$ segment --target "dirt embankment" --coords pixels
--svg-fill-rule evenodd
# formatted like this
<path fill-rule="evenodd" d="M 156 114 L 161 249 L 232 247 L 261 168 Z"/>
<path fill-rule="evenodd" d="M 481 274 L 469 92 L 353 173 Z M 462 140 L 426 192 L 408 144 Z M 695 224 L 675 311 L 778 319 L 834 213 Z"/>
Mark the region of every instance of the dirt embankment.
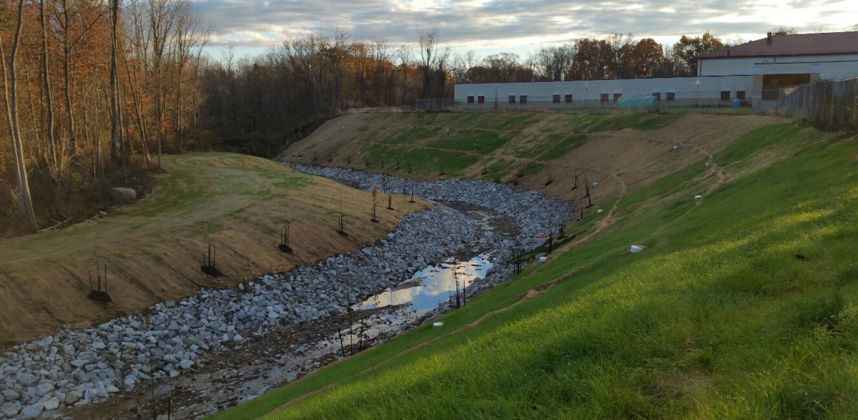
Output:
<path fill-rule="evenodd" d="M 122 314 L 136 313 L 155 303 L 191 295 L 201 287 L 230 287 L 262 274 L 287 270 L 297 265 L 308 264 L 334 254 L 349 252 L 384 237 L 404 215 L 428 205 L 423 200 L 411 205 L 402 197 L 392 211 L 380 203 L 387 197 L 379 198 L 378 223 L 369 222 L 372 203 L 371 194 L 346 187 L 328 180 L 296 173 L 274 162 L 242 155 L 210 153 L 166 157 L 167 174 L 160 176 L 158 188 L 152 195 L 105 218 L 91 220 L 59 231 L 8 239 L 0 241 L 0 346 L 7 346 L 42 336 L 68 325 L 74 328 L 89 326 Z M 107 269 L 107 292 L 113 300 L 105 305 L 89 299 L 90 279 L 97 280 L 96 262 L 101 270 Z M 209 243 L 215 248 L 217 269 L 224 275 L 215 278 L 201 273 L 200 265 Z M 291 255 L 279 251 L 280 231 L 288 220 Z M 343 215 L 346 236 L 337 232 L 340 211 Z"/>
<path fill-rule="evenodd" d="M 617 198 L 628 188 L 647 184 L 696 162 L 708 161 L 713 154 L 748 132 L 784 120 L 771 116 L 686 113 L 678 115 L 621 113 L 591 116 L 577 113 L 526 112 L 484 113 L 474 112 L 432 114 L 410 113 L 358 113 L 341 116 L 326 123 L 306 139 L 293 145 L 281 154 L 280 159 L 331 166 L 348 167 L 376 172 L 387 172 L 412 179 L 431 180 L 450 175 L 449 167 L 458 163 L 461 167 L 455 176 L 509 182 L 581 205 L 586 203 L 584 181 L 599 183 L 591 192 L 600 203 Z M 421 165 L 425 161 L 436 161 L 436 166 Z M 444 176 L 438 167 L 449 169 Z"/>

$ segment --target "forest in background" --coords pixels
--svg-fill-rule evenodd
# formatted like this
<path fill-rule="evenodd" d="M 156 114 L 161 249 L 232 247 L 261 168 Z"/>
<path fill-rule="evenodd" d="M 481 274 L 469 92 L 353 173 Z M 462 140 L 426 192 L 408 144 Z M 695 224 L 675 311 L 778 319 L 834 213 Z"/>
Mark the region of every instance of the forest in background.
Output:
<path fill-rule="evenodd" d="M 272 158 L 290 142 L 302 138 L 325 120 L 350 107 L 412 106 L 418 98 L 452 97 L 454 83 L 467 83 L 682 76 L 694 72 L 696 55 L 725 46 L 708 32 L 701 37 L 685 37 L 667 50 L 650 38 L 615 35 L 605 39 L 581 39 L 567 45 L 541 48 L 524 60 L 513 54 L 498 54 L 479 59 L 474 53 L 454 54 L 442 45 L 438 31 L 416 32 L 414 45 L 357 40 L 338 30 L 283 42 L 258 57 L 235 59 L 231 50 L 216 60 L 203 54 L 208 35 L 188 0 L 5 0 L 0 7 L 0 51 L 2 67 L 4 126 L 0 143 L 0 237 L 59 227 L 91 217 L 117 203 L 111 191 L 115 187 L 131 187 L 141 196 L 153 189 L 152 175 L 161 171 L 160 154 L 216 148 Z"/>

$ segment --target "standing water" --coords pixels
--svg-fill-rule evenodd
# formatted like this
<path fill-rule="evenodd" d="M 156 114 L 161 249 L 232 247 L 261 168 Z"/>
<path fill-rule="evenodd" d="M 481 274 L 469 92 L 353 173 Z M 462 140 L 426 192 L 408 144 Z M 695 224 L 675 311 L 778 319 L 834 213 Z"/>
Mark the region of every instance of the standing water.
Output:
<path fill-rule="evenodd" d="M 390 306 L 407 305 L 419 312 L 427 312 L 432 310 L 442 303 L 451 300 L 455 301 L 456 290 L 463 290 L 476 280 L 484 277 L 493 264 L 489 261 L 487 254 L 482 254 L 465 261 L 457 261 L 451 258 L 439 264 L 427 267 L 417 272 L 408 280 L 393 288 L 371 297 L 359 304 L 355 305 L 355 309 L 372 309 Z"/>

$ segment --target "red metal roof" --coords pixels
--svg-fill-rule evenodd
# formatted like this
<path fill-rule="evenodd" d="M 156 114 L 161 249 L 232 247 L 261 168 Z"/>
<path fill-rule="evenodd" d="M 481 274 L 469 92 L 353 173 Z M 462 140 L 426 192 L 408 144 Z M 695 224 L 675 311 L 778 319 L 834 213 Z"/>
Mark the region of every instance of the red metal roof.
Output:
<path fill-rule="evenodd" d="M 848 54 L 858 54 L 858 30 L 849 32 L 840 32 L 782 35 L 776 35 L 742 44 L 699 56 L 703 59 L 745 57 L 797 56 L 804 55 L 825 55 Z"/>

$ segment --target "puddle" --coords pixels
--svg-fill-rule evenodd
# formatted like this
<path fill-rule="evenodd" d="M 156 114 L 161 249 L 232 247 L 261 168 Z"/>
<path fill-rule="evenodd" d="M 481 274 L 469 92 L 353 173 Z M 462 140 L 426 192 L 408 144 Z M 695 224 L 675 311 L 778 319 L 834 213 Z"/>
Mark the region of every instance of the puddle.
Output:
<path fill-rule="evenodd" d="M 484 278 L 487 272 L 493 265 L 488 259 L 488 254 L 482 254 L 466 261 L 456 261 L 450 258 L 440 264 L 429 266 L 417 272 L 408 280 L 396 287 L 371 297 L 360 304 L 355 305 L 355 309 L 368 309 L 379 308 L 396 305 L 408 305 L 416 311 L 425 312 L 432 310 L 440 304 L 449 301 L 451 297 L 455 298 L 457 283 L 460 290 L 468 286 L 477 279 Z"/>

